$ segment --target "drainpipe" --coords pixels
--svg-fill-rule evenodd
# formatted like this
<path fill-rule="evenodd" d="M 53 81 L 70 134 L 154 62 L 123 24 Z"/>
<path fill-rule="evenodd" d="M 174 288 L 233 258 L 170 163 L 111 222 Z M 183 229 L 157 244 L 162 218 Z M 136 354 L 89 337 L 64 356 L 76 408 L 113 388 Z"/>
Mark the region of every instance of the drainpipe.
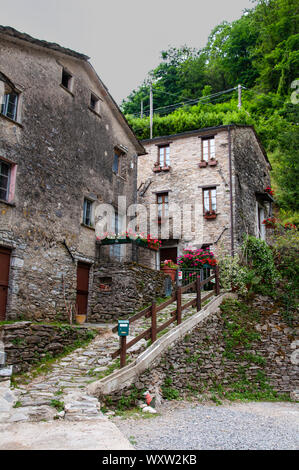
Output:
<path fill-rule="evenodd" d="M 230 194 L 230 220 L 231 246 L 231 255 L 234 256 L 234 227 L 233 206 L 233 194 L 232 173 L 232 166 L 231 145 L 231 128 L 232 127 L 228 126 L 228 139 L 229 159 L 229 174 Z"/>

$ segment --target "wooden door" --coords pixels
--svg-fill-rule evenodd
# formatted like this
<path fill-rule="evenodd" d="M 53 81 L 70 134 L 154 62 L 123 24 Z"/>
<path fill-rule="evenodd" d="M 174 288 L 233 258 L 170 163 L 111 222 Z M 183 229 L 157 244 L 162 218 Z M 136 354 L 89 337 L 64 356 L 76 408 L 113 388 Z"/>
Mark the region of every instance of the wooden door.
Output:
<path fill-rule="evenodd" d="M 77 272 L 77 299 L 76 303 L 77 307 L 77 314 L 83 314 L 87 315 L 88 299 L 89 281 L 89 277 L 90 265 L 83 263 L 78 263 Z"/>
<path fill-rule="evenodd" d="M 168 248 L 161 248 L 160 251 L 160 263 L 164 262 L 166 260 L 172 260 L 176 265 L 177 261 L 177 247 L 172 247 Z"/>
<path fill-rule="evenodd" d="M 0 248 L 0 321 L 4 321 L 6 318 L 6 312 L 7 298 L 9 278 L 10 260 L 11 250 L 2 248 Z"/>

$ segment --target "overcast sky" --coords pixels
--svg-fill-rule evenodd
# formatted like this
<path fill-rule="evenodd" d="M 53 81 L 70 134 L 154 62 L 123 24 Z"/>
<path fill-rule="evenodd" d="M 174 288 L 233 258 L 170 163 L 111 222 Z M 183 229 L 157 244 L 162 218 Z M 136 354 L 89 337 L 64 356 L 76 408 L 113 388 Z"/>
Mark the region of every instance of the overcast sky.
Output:
<path fill-rule="evenodd" d="M 253 8 L 253 3 L 249 0 L 107 0 L 17 0 L 12 1 L 0 0 L 0 24 L 7 26 L 11 26 L 34 37 L 57 43 L 88 55 L 94 67 L 114 98 L 119 104 L 135 88 L 142 83 L 148 71 L 157 66 L 160 61 L 160 51 L 171 46 L 178 47 L 185 44 L 189 46 L 199 48 L 205 45 L 209 34 L 215 26 L 225 20 L 232 21 L 239 18 L 245 8 Z"/>

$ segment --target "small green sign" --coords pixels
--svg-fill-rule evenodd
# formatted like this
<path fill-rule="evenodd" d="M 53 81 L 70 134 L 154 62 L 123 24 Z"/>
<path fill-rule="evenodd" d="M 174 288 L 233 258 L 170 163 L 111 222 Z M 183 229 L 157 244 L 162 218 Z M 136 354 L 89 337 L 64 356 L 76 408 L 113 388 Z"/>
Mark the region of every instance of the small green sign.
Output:
<path fill-rule="evenodd" d="M 129 320 L 118 320 L 118 335 L 121 336 L 128 336 L 129 334 Z"/>

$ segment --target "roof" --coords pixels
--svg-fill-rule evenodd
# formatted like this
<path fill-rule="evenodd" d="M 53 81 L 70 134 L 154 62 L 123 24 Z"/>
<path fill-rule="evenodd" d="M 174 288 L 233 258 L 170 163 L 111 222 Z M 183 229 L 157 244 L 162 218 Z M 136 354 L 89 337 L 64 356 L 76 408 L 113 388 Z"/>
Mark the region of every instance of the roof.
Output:
<path fill-rule="evenodd" d="M 227 125 L 223 125 L 212 127 L 198 129 L 187 131 L 181 133 L 155 137 L 152 139 L 144 139 L 140 141 L 144 145 L 152 143 L 156 143 L 168 141 L 172 139 L 182 138 L 186 138 L 194 135 L 198 135 L 202 134 L 206 135 L 211 134 L 216 131 L 219 130 L 219 131 L 228 129 L 229 128 L 251 128 L 256 138 L 262 152 L 266 161 L 269 165 L 271 169 L 271 165 L 268 158 L 268 157 L 264 148 L 254 128 L 254 126 L 250 125 L 229 124 Z"/>
<path fill-rule="evenodd" d="M 83 54 L 61 46 L 59 44 L 37 39 L 32 37 L 26 33 L 20 32 L 13 28 L 8 26 L 4 26 L 0 25 L 0 33 L 4 34 L 13 38 L 25 41 L 38 46 L 46 48 L 66 54 L 82 60 L 86 61 L 90 59 L 89 57 Z"/>
<path fill-rule="evenodd" d="M 146 153 L 144 148 L 140 141 L 137 138 L 132 128 L 127 121 L 117 104 L 112 97 L 107 88 L 97 74 L 91 63 L 89 61 L 90 58 L 86 55 L 61 46 L 59 44 L 37 39 L 32 37 L 26 33 L 22 33 L 11 27 L 0 25 L 0 37 L 2 34 L 11 38 L 27 42 L 30 45 L 49 49 L 49 50 L 67 55 L 82 61 L 82 65 L 86 68 L 87 72 L 92 74 L 96 79 L 104 91 L 104 94 L 108 99 L 110 103 L 110 108 L 114 110 L 117 117 L 125 127 L 129 134 L 135 142 L 135 145 L 139 148 L 138 155 L 142 155 Z"/>

